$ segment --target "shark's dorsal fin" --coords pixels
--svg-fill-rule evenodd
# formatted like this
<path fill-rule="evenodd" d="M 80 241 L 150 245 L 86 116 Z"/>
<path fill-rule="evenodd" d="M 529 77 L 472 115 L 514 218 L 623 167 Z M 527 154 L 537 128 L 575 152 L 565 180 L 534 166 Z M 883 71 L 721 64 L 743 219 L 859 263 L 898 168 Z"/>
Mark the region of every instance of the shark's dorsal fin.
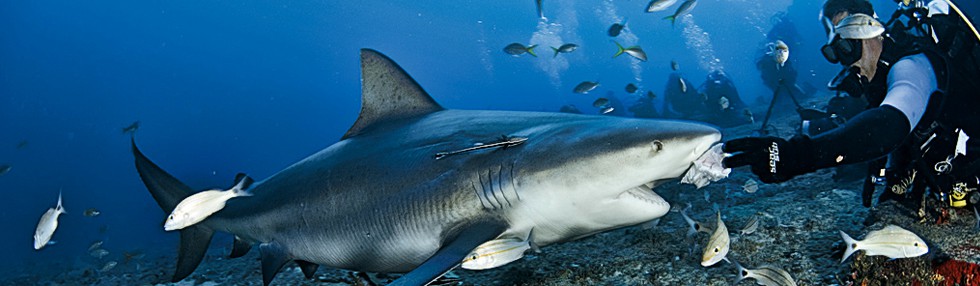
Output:
<path fill-rule="evenodd" d="M 376 123 L 413 117 L 423 115 L 442 110 L 444 109 L 430 97 L 404 70 L 388 57 L 374 50 L 362 48 L 361 53 L 362 87 L 362 104 L 360 113 L 357 120 L 341 139 L 342 140 L 359 134 Z"/>

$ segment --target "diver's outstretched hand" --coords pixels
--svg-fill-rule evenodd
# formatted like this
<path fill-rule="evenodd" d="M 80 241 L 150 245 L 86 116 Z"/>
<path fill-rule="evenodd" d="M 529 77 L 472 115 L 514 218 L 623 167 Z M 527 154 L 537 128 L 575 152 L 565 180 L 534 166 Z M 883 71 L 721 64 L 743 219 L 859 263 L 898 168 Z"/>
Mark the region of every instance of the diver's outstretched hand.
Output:
<path fill-rule="evenodd" d="M 774 183 L 783 182 L 801 174 L 812 171 L 807 159 L 806 147 L 810 141 L 808 137 L 802 136 L 797 136 L 788 141 L 781 138 L 769 136 L 765 137 L 748 137 L 731 140 L 724 144 L 723 151 L 732 155 L 724 159 L 723 163 L 726 168 L 733 168 L 747 165 L 751 166 L 751 170 L 765 183 Z"/>

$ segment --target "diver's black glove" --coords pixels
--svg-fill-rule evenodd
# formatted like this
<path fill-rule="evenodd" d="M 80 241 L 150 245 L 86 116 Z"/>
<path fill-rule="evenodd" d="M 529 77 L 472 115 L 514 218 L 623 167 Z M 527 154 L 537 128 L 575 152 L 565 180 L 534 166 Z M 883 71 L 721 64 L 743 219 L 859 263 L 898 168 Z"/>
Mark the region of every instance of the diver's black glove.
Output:
<path fill-rule="evenodd" d="M 788 141 L 777 137 L 749 137 L 730 140 L 724 144 L 723 151 L 733 155 L 724 159 L 723 163 L 727 169 L 746 165 L 750 165 L 752 172 L 758 176 L 764 183 L 776 183 L 788 180 L 798 175 L 811 172 L 815 169 L 810 163 L 811 159 L 808 151 L 811 144 L 810 138 L 805 136 L 796 136 Z"/>

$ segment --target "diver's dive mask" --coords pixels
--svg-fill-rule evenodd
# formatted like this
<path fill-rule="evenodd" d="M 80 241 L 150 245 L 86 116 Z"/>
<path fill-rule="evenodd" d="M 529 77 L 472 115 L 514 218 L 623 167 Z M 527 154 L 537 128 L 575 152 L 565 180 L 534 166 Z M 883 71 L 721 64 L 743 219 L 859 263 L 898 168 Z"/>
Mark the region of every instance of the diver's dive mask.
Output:
<path fill-rule="evenodd" d="M 824 57 L 831 63 L 839 63 L 845 66 L 850 66 L 859 60 L 862 56 L 862 40 L 858 39 L 843 39 L 840 35 L 836 35 L 830 43 L 824 45 L 820 50 Z"/>
<path fill-rule="evenodd" d="M 851 96 L 859 97 L 865 94 L 870 84 L 870 80 L 865 76 L 860 73 L 860 67 L 852 66 L 843 70 L 828 83 L 828 88 L 839 93 L 845 93 Z"/>

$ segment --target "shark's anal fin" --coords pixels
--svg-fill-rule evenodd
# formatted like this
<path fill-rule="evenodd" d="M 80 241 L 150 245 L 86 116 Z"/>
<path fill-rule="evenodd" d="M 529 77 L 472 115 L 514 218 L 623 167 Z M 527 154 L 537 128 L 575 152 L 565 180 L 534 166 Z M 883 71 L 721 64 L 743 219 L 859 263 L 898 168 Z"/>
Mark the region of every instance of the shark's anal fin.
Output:
<path fill-rule="evenodd" d="M 358 119 L 342 138 L 342 140 L 359 134 L 371 126 L 380 122 L 390 121 L 424 115 L 444 109 L 430 97 L 404 70 L 388 57 L 374 50 L 368 49 L 361 49 L 362 88 L 362 100 L 361 109 Z"/>
<path fill-rule="evenodd" d="M 389 284 L 393 286 L 426 285 L 437 279 L 460 264 L 464 257 L 481 244 L 494 239 L 502 233 L 507 227 L 500 223 L 489 222 L 472 224 L 461 230 L 459 234 L 453 239 L 448 241 L 432 256 L 415 269 Z"/>
<path fill-rule="evenodd" d="M 319 266 L 319 265 L 314 263 L 302 260 L 295 260 L 295 261 L 299 266 L 304 275 L 307 279 L 312 279 Z"/>
<path fill-rule="evenodd" d="M 250 249 L 252 248 L 252 244 L 244 240 L 237 236 L 235 236 L 232 251 L 228 258 L 236 258 L 241 257 L 247 254 Z"/>
<path fill-rule="evenodd" d="M 269 243 L 263 243 L 259 245 L 259 249 L 261 256 L 261 264 L 263 280 L 263 285 L 268 286 L 282 268 L 290 259 L 287 253 L 283 247 L 277 243 L 273 242 Z"/>

